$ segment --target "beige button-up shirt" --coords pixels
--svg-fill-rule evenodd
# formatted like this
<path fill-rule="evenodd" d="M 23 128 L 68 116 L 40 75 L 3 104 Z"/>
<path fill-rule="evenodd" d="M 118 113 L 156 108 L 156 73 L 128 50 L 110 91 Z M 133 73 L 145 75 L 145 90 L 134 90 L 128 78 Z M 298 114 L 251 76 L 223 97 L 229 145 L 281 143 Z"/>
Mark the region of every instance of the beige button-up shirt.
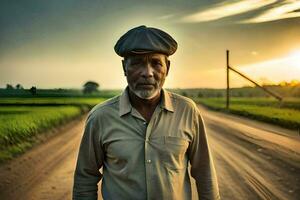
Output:
<path fill-rule="evenodd" d="M 191 175 L 196 181 L 199 199 L 219 199 L 218 184 L 203 122 L 198 109 L 192 100 L 162 89 L 162 98 L 155 110 L 149 124 L 130 103 L 127 88 L 122 94 L 94 107 L 89 114 L 81 144 L 74 178 L 73 199 L 79 200 L 88 199 L 97 200 L 97 184 L 102 178 L 102 195 L 104 200 L 191 200 L 191 185 L 188 171 L 190 162 Z M 103 174 L 98 170 L 103 166 Z"/>

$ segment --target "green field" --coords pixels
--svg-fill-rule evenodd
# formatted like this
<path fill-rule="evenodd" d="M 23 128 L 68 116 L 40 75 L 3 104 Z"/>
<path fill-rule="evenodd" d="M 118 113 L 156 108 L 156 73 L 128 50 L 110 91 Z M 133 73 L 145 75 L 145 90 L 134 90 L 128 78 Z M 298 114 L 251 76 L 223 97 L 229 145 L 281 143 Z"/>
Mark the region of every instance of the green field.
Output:
<path fill-rule="evenodd" d="M 193 98 L 196 102 L 204 105 L 209 108 L 221 111 L 224 111 L 244 116 L 263 121 L 271 123 L 292 129 L 300 129 L 300 99 L 296 98 L 285 100 L 282 102 L 269 98 L 230 98 L 230 106 L 229 110 L 226 110 L 226 103 L 225 98 Z"/>
<path fill-rule="evenodd" d="M 78 98 L 72 97 L 33 97 L 29 98 L 25 97 L 24 98 L 16 97 L 10 97 L 8 98 L 0 98 L 0 105 L 34 105 L 45 106 L 52 105 L 50 106 L 63 105 L 86 106 L 91 107 L 103 101 L 108 98 L 98 97 L 76 97 Z"/>
<path fill-rule="evenodd" d="M 85 113 L 95 105 L 105 100 L 105 98 L 95 98 L 91 97 L 87 98 L 48 97 L 46 98 L 0 98 L 0 163 L 15 156 L 23 152 L 37 142 L 38 142 L 37 137 L 39 133 L 46 132 L 71 120 Z"/>

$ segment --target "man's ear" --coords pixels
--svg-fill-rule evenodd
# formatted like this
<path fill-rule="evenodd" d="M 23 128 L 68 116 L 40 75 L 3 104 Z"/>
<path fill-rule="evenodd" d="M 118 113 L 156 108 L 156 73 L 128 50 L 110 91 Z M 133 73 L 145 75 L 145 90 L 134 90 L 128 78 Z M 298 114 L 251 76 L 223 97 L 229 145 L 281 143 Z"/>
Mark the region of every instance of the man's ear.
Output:
<path fill-rule="evenodd" d="M 167 60 L 167 71 L 166 75 L 168 75 L 170 66 L 170 62 L 171 61 Z"/>
<path fill-rule="evenodd" d="M 126 61 L 124 60 L 122 60 L 122 64 L 124 75 L 125 76 L 127 76 L 126 69 Z"/>

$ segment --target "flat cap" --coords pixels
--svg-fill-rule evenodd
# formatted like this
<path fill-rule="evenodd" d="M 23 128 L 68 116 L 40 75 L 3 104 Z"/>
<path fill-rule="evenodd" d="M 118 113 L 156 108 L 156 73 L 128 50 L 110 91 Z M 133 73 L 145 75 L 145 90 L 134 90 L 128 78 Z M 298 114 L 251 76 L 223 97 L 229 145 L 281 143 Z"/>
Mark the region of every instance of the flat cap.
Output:
<path fill-rule="evenodd" d="M 119 39 L 114 47 L 115 52 L 121 57 L 125 57 L 132 54 L 156 53 L 161 53 L 169 56 L 170 55 L 174 54 L 177 49 L 177 42 L 167 33 L 159 29 L 142 25 L 132 29 L 127 32 Z"/>

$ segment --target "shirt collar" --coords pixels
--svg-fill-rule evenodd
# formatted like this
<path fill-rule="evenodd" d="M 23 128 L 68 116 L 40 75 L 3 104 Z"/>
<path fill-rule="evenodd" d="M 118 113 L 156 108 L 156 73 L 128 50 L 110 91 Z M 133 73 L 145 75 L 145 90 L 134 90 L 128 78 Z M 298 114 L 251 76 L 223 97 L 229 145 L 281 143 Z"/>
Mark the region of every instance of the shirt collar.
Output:
<path fill-rule="evenodd" d="M 122 93 L 120 97 L 119 106 L 119 116 L 122 116 L 126 114 L 131 112 L 132 110 L 132 106 L 129 99 L 128 88 L 127 86 L 126 88 Z M 174 112 L 173 102 L 172 101 L 169 92 L 163 89 L 162 90 L 162 97 L 160 105 L 162 109 L 163 108 L 171 112 Z"/>
<path fill-rule="evenodd" d="M 122 93 L 120 97 L 119 106 L 119 116 L 125 115 L 126 114 L 130 112 L 131 112 L 132 108 L 129 98 L 128 89 L 128 87 L 126 87 L 126 88 Z"/>
<path fill-rule="evenodd" d="M 161 107 L 171 112 L 174 112 L 173 102 L 170 96 L 170 93 L 167 91 L 163 89 L 162 90 L 162 94 Z"/>

